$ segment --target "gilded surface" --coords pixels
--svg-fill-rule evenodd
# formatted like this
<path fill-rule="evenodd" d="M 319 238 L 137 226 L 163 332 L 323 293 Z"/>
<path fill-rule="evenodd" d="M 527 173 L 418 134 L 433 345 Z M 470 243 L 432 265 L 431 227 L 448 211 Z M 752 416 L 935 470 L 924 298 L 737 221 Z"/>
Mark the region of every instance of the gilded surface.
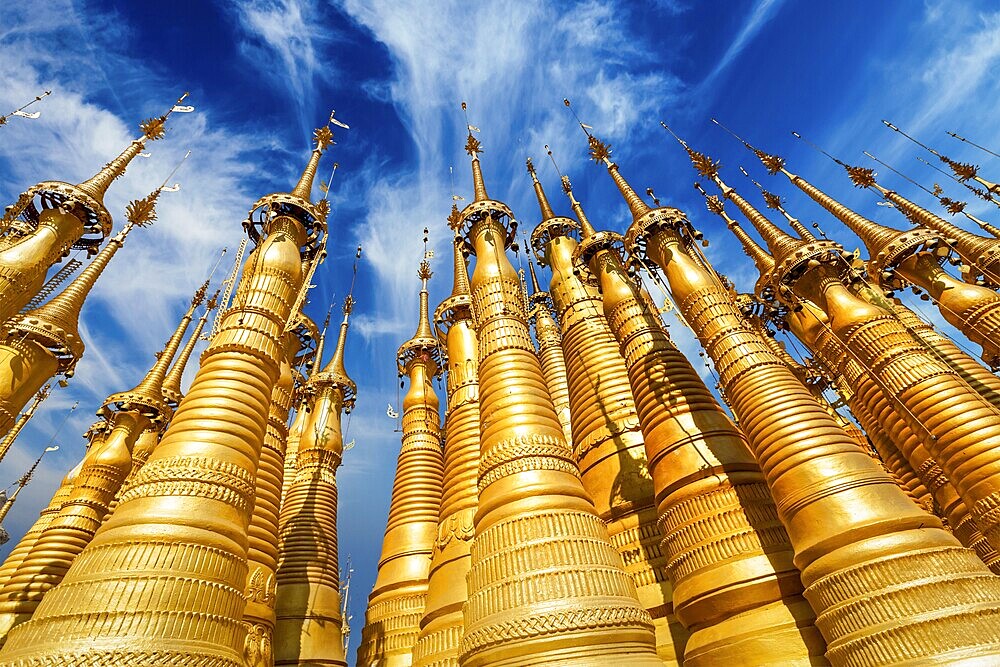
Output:
<path fill-rule="evenodd" d="M 273 388 L 279 374 L 281 336 L 303 283 L 301 247 L 309 248 L 307 236 L 322 226 L 307 201 L 297 200 L 263 224 L 264 235 L 248 260 L 233 303 L 202 359 L 201 367 L 162 439 L 106 524 L 74 561 L 60 585 L 48 592 L 31 620 L 14 628 L 0 656 L 0 664 L 203 665 L 243 665 L 247 537 L 257 470 Z"/>
<path fill-rule="evenodd" d="M 287 491 L 278 518 L 280 537 L 277 571 L 277 623 L 275 633 L 275 665 L 347 665 L 343 644 L 337 532 L 337 497 L 336 473 L 343 456 L 342 410 L 353 408 L 355 387 L 343 368 L 351 300 L 349 296 L 335 351 L 329 363 L 309 379 L 302 391 L 309 399 L 300 406 L 301 421 L 296 417 L 294 469 L 289 470 L 286 450 Z M 316 366 L 321 363 L 322 347 L 316 351 Z M 287 390 L 292 389 L 290 375 Z M 288 432 L 289 446 L 293 434 Z"/>
<path fill-rule="evenodd" d="M 777 509 L 743 435 L 727 417 L 691 365 L 669 340 L 656 312 L 649 310 L 611 245 L 613 235 L 602 233 L 607 243 L 597 236 L 586 238 L 576 253 L 577 262 L 589 257 L 587 269 L 600 278 L 604 309 L 622 352 L 641 421 L 655 489 L 666 567 L 674 587 L 673 602 L 677 616 L 691 632 L 684 655 L 685 666 L 751 663 L 824 665 L 825 642 L 814 625 L 815 615 L 805 599 L 788 537 L 778 518 Z"/>
<path fill-rule="evenodd" d="M 995 587 L 995 580 L 980 560 L 944 530 L 934 517 L 920 510 L 818 404 L 784 364 L 747 327 L 720 284 L 688 258 L 671 223 L 685 222 L 679 212 L 633 208 L 634 222 L 628 237 L 631 252 L 641 252 L 663 269 L 683 315 L 716 365 L 725 392 L 759 464 L 795 551 L 795 562 L 800 570 L 806 596 L 817 615 L 816 623 L 828 643 L 827 658 L 835 665 L 885 664 L 905 660 L 945 663 L 959 651 L 963 656 L 994 656 L 1000 649 L 996 636 L 997 607 L 983 611 L 981 586 Z M 608 168 L 623 192 L 630 189 L 613 163 Z M 944 577 L 928 575 L 928 570 L 950 572 Z M 904 598 L 913 607 L 902 607 L 894 600 Z M 887 616 L 884 604 L 892 604 L 893 613 Z M 933 629 L 924 621 L 933 616 Z"/>
<path fill-rule="evenodd" d="M 473 152 L 473 172 L 477 198 L 464 211 L 460 224 L 477 259 L 471 280 L 473 316 L 479 343 L 481 457 L 479 505 L 477 509 L 460 662 L 464 665 L 602 665 L 617 661 L 631 665 L 663 665 L 656 655 L 650 615 L 638 602 L 634 580 L 625 572 L 619 553 L 614 549 L 577 472 L 531 342 L 519 280 L 505 253 L 513 238 L 513 225 L 508 208 L 487 198 L 478 157 Z"/>
<path fill-rule="evenodd" d="M 389 514 L 376 581 L 370 597 L 357 658 L 358 665 L 411 666 L 427 596 L 431 559 L 437 536 L 444 470 L 440 433 L 439 402 L 431 381 L 444 370 L 441 351 L 430 327 L 427 282 L 429 275 L 425 260 L 421 267 L 420 317 L 415 335 L 400 347 L 396 357 L 401 373 L 409 377 L 409 388 L 403 400 L 402 443 L 397 465 Z"/>

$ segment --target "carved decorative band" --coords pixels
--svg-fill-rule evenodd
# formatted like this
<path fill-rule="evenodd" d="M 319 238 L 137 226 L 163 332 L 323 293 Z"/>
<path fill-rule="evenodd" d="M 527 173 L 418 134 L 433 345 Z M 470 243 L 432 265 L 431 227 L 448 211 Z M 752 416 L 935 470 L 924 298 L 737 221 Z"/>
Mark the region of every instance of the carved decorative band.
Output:
<path fill-rule="evenodd" d="M 245 511 L 251 510 L 255 490 L 254 477 L 249 471 L 235 464 L 210 458 L 174 457 L 147 462 L 135 478 L 131 487 L 121 494 L 120 505 L 136 498 L 154 496 L 194 496 L 221 501 Z"/>
<path fill-rule="evenodd" d="M 494 646 L 515 641 L 584 629 L 596 630 L 620 627 L 637 627 L 646 628 L 652 631 L 652 622 L 648 612 L 638 607 L 588 607 L 578 609 L 539 615 L 496 623 L 466 633 L 462 640 L 461 653 L 465 655 Z"/>

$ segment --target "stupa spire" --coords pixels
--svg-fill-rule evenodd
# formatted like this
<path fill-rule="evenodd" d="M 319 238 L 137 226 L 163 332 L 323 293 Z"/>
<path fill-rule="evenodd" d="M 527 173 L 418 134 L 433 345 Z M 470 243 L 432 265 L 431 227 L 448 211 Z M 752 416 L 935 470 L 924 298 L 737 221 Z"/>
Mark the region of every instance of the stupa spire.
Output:
<path fill-rule="evenodd" d="M 185 92 L 166 113 L 158 117 L 147 119 L 140 124 L 141 136 L 134 140 L 115 158 L 104 166 L 93 176 L 76 186 L 92 197 L 102 206 L 104 195 L 112 182 L 123 175 L 129 163 L 144 150 L 147 141 L 155 141 L 165 136 L 167 119 L 174 111 L 191 111 L 190 107 L 182 106 L 182 102 L 188 97 L 189 93 Z"/>
<path fill-rule="evenodd" d="M 176 407 L 179 403 L 183 396 L 181 389 L 181 382 L 185 368 L 205 326 L 210 313 L 217 308 L 220 290 L 217 290 L 208 300 L 203 314 L 199 318 L 194 330 L 164 379 L 162 384 L 164 397 L 172 407 Z"/>
<path fill-rule="evenodd" d="M 782 203 L 781 197 L 767 190 L 756 180 L 752 177 L 742 165 L 738 169 L 760 190 L 766 206 L 770 209 L 776 210 L 784 216 L 789 225 L 803 240 L 812 241 L 817 240 L 814 234 L 796 218 L 786 211 Z"/>
<path fill-rule="evenodd" d="M 970 180 L 975 181 L 984 186 L 991 195 L 1000 195 L 1000 184 L 989 181 L 980 176 L 978 165 L 956 161 L 942 154 L 911 136 L 886 119 L 881 122 L 888 128 L 900 134 L 932 154 L 942 162 L 949 166 L 959 181 L 964 183 Z M 996 154 L 953 133 L 947 133 L 952 136 L 994 155 Z"/>
<path fill-rule="evenodd" d="M 535 168 L 532 160 L 529 156 L 526 161 L 526 167 L 532 181 L 535 194 L 540 208 L 542 222 L 555 217 L 554 213 L 547 198 L 543 188 L 537 176 Z"/>
<path fill-rule="evenodd" d="M 955 200 L 945 196 L 942 188 L 936 182 L 932 190 L 923 189 L 936 197 L 943 207 L 953 216 L 957 213 L 961 213 L 966 217 L 995 238 L 1000 238 L 1000 229 L 969 213 L 964 209 L 968 206 L 967 202 Z M 947 172 L 918 155 L 917 160 L 964 186 L 980 198 L 1000 206 L 1000 201 L 996 200 L 987 192 L 963 182 L 954 175 Z"/>
<path fill-rule="evenodd" d="M 430 277 L 429 262 L 424 258 L 418 273 L 421 283 L 420 321 L 415 335 L 401 345 L 397 353 L 398 375 L 408 377 L 409 387 L 403 401 L 403 435 L 393 485 L 390 507 L 376 581 L 370 597 L 357 662 L 364 665 L 383 664 L 399 665 L 410 664 L 427 596 L 429 575 L 440 511 L 444 465 L 441 446 L 439 402 L 431 381 L 446 368 L 442 351 L 427 322 L 427 281 Z"/>
<path fill-rule="evenodd" d="M 464 113 L 468 132 L 467 140 L 464 149 L 471 158 L 474 189 L 474 202 L 480 202 L 489 200 L 483 177 L 479 155 L 482 150 L 481 142 L 474 136 L 474 132 L 478 132 L 480 130 L 468 122 L 467 106 L 466 102 L 462 102 L 461 106 Z"/>
<path fill-rule="evenodd" d="M 775 263 L 774 258 L 755 241 L 725 210 L 723 201 L 717 195 L 710 195 L 703 189 L 699 183 L 695 183 L 695 188 L 705 197 L 707 209 L 723 219 L 728 227 L 740 242 L 746 254 L 751 258 L 759 272 L 763 276 L 770 272 L 774 267 Z"/>
<path fill-rule="evenodd" d="M 244 665 L 247 537 L 254 505 L 255 487 L 272 393 L 280 373 L 281 340 L 297 299 L 307 290 L 302 261 L 318 255 L 326 232 L 325 218 L 315 217 L 316 209 L 286 195 L 259 201 L 247 226 L 261 225 L 264 233 L 245 263 L 234 301 L 204 354 L 189 393 L 200 398 L 182 402 L 158 445 L 101 530 L 70 565 L 62 584 L 48 591 L 29 622 L 13 628 L 3 649 L 3 661 L 16 662 L 28 654 L 35 660 L 59 663 L 75 660 L 103 664 L 118 662 L 124 646 L 131 664 L 219 662 Z M 70 609 L 91 619 L 82 634 L 57 631 Z M 137 420 L 135 411 L 116 412 L 116 418 Z M 107 437 L 124 439 L 124 433 Z"/>
<path fill-rule="evenodd" d="M 332 132 L 328 125 L 317 129 L 314 133 L 315 146 L 298 181 L 290 194 L 306 201 L 311 201 L 311 194 L 315 177 L 320 159 L 327 148 L 334 144 Z"/>
<path fill-rule="evenodd" d="M 764 239 L 769 251 L 775 256 L 782 256 L 794 251 L 802 242 L 786 233 L 771 221 L 737 192 L 723 181 L 719 174 L 721 163 L 707 155 L 693 149 L 670 129 L 664 122 L 660 124 L 678 141 L 688 154 L 694 168 L 700 175 L 713 181 L 722 192 L 723 197 L 734 202 Z"/>

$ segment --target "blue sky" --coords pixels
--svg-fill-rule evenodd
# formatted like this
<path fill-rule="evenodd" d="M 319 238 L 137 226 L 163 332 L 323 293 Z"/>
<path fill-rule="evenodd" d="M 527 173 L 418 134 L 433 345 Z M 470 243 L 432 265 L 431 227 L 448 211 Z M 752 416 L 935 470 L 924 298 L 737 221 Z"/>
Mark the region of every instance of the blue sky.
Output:
<path fill-rule="evenodd" d="M 0 484 L 15 480 L 42 448 L 74 400 L 81 404 L 57 438 L 63 449 L 49 459 L 6 522 L 15 542 L 47 501 L 62 474 L 83 454 L 82 433 L 105 396 L 137 383 L 224 246 L 230 247 L 226 270 L 241 239 L 240 222 L 259 195 L 291 187 L 305 161 L 312 129 L 334 109 L 353 129 L 339 132 L 322 169 L 341 164 L 331 191 L 330 257 L 318 272 L 308 311 L 320 321 L 330 301 L 344 298 L 356 244 L 364 244 L 347 366 L 359 384 L 359 401 L 345 440 L 357 440 L 340 471 L 340 550 L 354 562 L 352 651 L 363 623 L 364 599 L 373 584 L 399 442 L 385 404 L 399 408 L 394 350 L 414 330 L 422 228 L 427 225 L 438 257 L 431 299 L 441 299 L 450 288 L 449 165 L 455 165 L 455 190 L 468 198 L 471 188 L 460 101 L 468 101 L 471 122 L 481 128 L 488 191 L 511 206 L 527 232 L 539 218 L 523 160 L 532 155 L 557 211 L 568 212 L 541 146 L 550 144 L 596 226 L 624 230 L 628 213 L 604 171 L 587 162 L 584 138 L 561 102 L 564 96 L 612 147 L 624 173 L 640 191 L 652 185 L 661 200 L 684 209 L 712 242 L 707 255 L 746 291 L 755 277 L 752 266 L 690 185 L 696 178 L 684 154 L 657 124 L 663 118 L 694 146 L 723 161 L 723 177 L 755 203 L 761 200 L 736 167 L 744 164 L 768 188 L 787 198 L 787 209 L 853 249 L 857 239 L 789 184 L 766 175 L 754 158 L 708 121 L 715 116 L 766 150 L 786 156 L 790 168 L 870 217 L 903 228 L 903 217 L 850 185 L 843 171 L 790 136 L 793 129 L 849 162 L 865 163 L 864 148 L 930 186 L 939 176 L 914 159 L 921 152 L 878 123 L 884 117 L 1000 181 L 1000 163 L 945 136 L 950 129 L 997 150 L 1000 143 L 995 113 L 1000 97 L 1000 13 L 991 2 L 796 3 L 779 0 L 610 2 L 426 2 L 419 0 L 254 0 L 250 2 L 11 2 L 0 7 L 0 113 L 6 113 L 43 90 L 54 89 L 34 122 L 16 118 L 0 130 L 0 199 L 6 205 L 34 181 L 85 179 L 126 145 L 140 119 L 159 114 L 185 89 L 198 112 L 171 117 L 168 138 L 150 145 L 151 159 L 136 162 L 106 199 L 120 226 L 123 205 L 155 187 L 189 148 L 194 153 L 177 175 L 182 191 L 163 195 L 156 225 L 134 232 L 87 303 L 81 329 L 88 349 L 69 387 L 55 392 L 0 466 Z M 932 209 L 930 197 L 888 172 L 882 182 Z M 673 336 L 690 356 L 699 349 L 678 322 L 670 321 Z M 995 222 L 1000 212 L 981 203 L 973 208 Z M 959 185 L 942 182 L 950 197 L 967 198 Z"/>

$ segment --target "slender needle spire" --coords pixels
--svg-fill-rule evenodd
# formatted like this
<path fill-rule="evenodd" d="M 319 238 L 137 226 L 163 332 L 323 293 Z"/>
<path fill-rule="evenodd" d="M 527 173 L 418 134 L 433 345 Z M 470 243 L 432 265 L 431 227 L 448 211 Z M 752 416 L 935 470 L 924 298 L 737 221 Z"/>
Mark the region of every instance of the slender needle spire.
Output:
<path fill-rule="evenodd" d="M 78 185 L 80 189 L 90 195 L 99 203 L 103 204 L 103 197 L 111 183 L 125 173 L 126 168 L 133 158 L 140 154 L 145 147 L 146 141 L 155 141 L 165 136 L 165 125 L 168 118 L 176 109 L 191 109 L 180 105 L 190 94 L 185 92 L 166 113 L 158 117 L 148 119 L 140 124 L 141 136 L 133 141 L 120 155 L 107 164 L 95 175 Z"/>
<path fill-rule="evenodd" d="M 776 210 L 784 216 L 789 224 L 803 240 L 812 241 L 817 240 L 810 230 L 796 218 L 789 214 L 783 206 L 781 198 L 777 195 L 766 190 L 759 182 L 752 178 L 745 168 L 740 165 L 739 169 L 752 183 L 760 189 L 763 198 L 767 207 L 771 209 Z"/>
<path fill-rule="evenodd" d="M 45 400 L 51 393 L 51 384 L 49 383 L 36 393 L 32 403 L 25 412 L 20 415 L 17 420 L 11 428 L 0 441 L 0 460 L 2 460 L 28 421 L 32 418 L 41 402 Z"/>
<path fill-rule="evenodd" d="M 717 196 L 708 194 L 698 182 L 693 185 L 706 199 L 706 206 L 709 211 L 721 217 L 740 242 L 746 254 L 751 258 L 761 275 L 766 274 L 774 268 L 775 262 L 772 256 L 766 251 L 725 211 L 723 201 Z"/>
<path fill-rule="evenodd" d="M 488 201 L 489 197 L 486 190 L 479 158 L 479 154 L 482 150 L 481 142 L 472 134 L 479 129 L 468 123 L 467 105 L 466 102 L 462 102 L 462 108 L 466 118 L 468 134 L 465 150 L 472 159 L 472 169 L 475 195 L 474 202 Z"/>
<path fill-rule="evenodd" d="M 552 209 L 541 184 L 537 176 L 536 171 L 531 158 L 529 156 L 526 161 L 527 170 L 531 178 L 540 209 L 543 222 L 556 217 Z"/>
<path fill-rule="evenodd" d="M 198 341 L 210 314 L 218 306 L 219 290 L 207 300 L 205 311 L 200 317 L 192 334 L 178 355 L 177 359 L 163 381 L 163 397 L 174 406 L 178 405 L 183 395 L 181 389 L 181 382 L 185 368 Z"/>
<path fill-rule="evenodd" d="M 769 249 L 775 256 L 790 253 L 800 246 L 802 242 L 786 233 L 777 226 L 722 180 L 719 174 L 720 162 L 703 153 L 694 150 L 665 124 L 660 123 L 686 150 L 694 168 L 701 175 L 712 180 L 720 189 L 724 197 L 734 202 L 763 237 Z"/>

